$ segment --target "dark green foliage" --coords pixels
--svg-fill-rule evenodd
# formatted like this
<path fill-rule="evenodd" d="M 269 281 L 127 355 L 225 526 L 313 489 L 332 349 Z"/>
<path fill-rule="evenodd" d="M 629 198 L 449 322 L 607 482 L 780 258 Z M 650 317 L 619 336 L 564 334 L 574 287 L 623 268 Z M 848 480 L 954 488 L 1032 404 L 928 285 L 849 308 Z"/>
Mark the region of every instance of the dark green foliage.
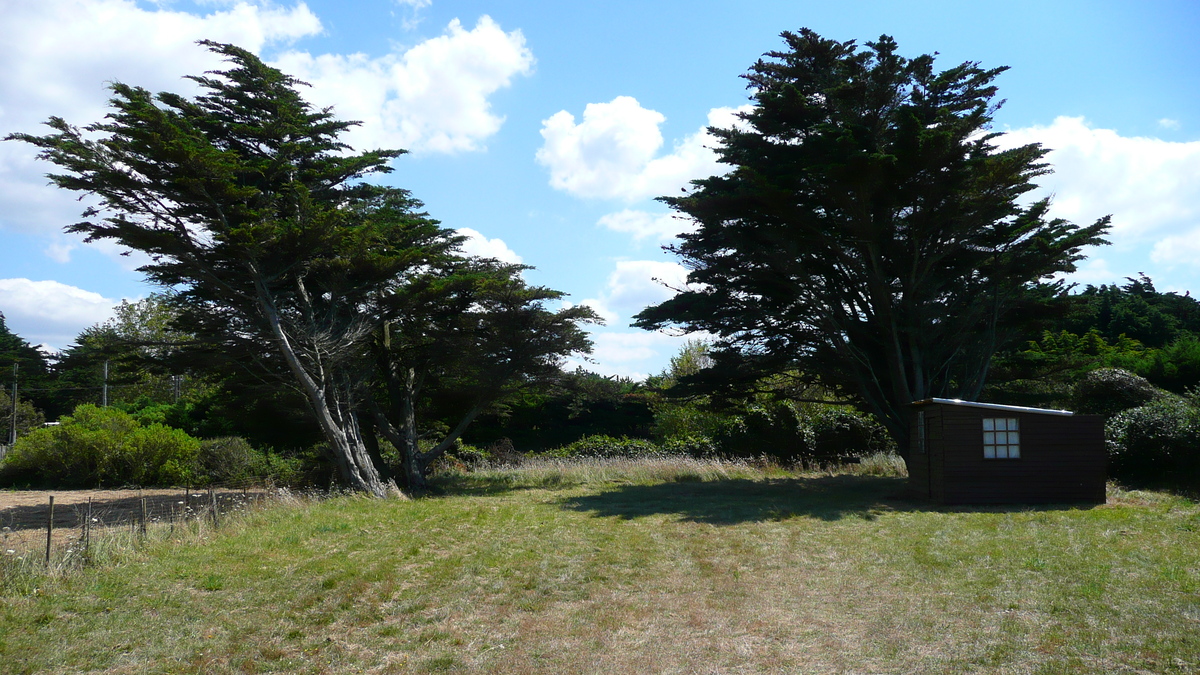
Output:
<path fill-rule="evenodd" d="M 732 418 L 732 422 L 715 440 L 722 453 L 742 457 L 767 456 L 787 464 L 823 465 L 862 455 L 895 449 L 886 429 L 869 415 L 856 411 L 845 406 L 814 404 L 797 405 L 788 401 L 772 401 L 753 404 Z"/>
<path fill-rule="evenodd" d="M 302 460 L 257 450 L 241 437 L 226 437 L 198 440 L 183 431 L 163 423 L 163 407 L 145 408 L 132 415 L 117 408 L 105 408 L 84 404 L 62 419 L 60 425 L 36 430 L 22 438 L 0 466 L 0 475 L 8 484 L 28 484 L 59 488 L 228 484 L 260 483 L 267 480 L 283 485 L 300 482 Z"/>
<path fill-rule="evenodd" d="M 983 69 L 971 61 L 937 73 L 933 56 L 900 57 L 894 40 L 885 36 L 861 49 L 852 42 L 834 42 L 806 30 L 783 34 L 787 49 L 767 54 L 746 76 L 755 105 L 736 128 L 709 130 L 718 140 L 716 152 L 732 171 L 696 182 L 690 193 L 661 199 L 699 225 L 672 249 L 690 270 L 689 289 L 637 315 L 637 325 L 649 329 L 672 326 L 718 336 L 712 347 L 713 367 L 702 371 L 715 391 L 754 386 L 764 374 L 790 372 L 839 396 L 853 396 L 901 439 L 907 437 L 908 403 L 932 396 L 978 398 L 994 351 L 1009 340 L 1016 308 L 1037 281 L 1074 268 L 1084 246 L 1102 244 L 1107 218 L 1083 228 L 1048 216 L 1048 200 L 1022 205 L 1022 197 L 1048 169 L 1042 160 L 1047 151 L 1036 144 L 1000 151 L 988 130 L 996 107 L 994 79 L 1005 69 Z"/>
<path fill-rule="evenodd" d="M 1137 340 L 1146 347 L 1157 348 L 1165 346 L 1185 334 L 1200 335 L 1200 302 L 1188 294 L 1162 293 L 1157 291 L 1148 275 L 1126 278 L 1127 283 L 1122 286 L 1116 284 L 1086 287 L 1083 291 L 1070 297 L 1071 305 L 1069 312 L 1062 320 L 1062 328 L 1080 334 L 1096 328 L 1107 340 L 1113 341 L 1123 336 Z"/>
<path fill-rule="evenodd" d="M 230 69 L 192 77 L 203 93 L 191 99 L 114 82 L 107 119 L 79 130 L 60 118 L 49 119 L 50 135 L 14 134 L 8 137 L 38 146 L 41 157 L 64 171 L 49 177 L 60 187 L 97 197 L 101 206 L 85 211 L 85 220 L 67 228 L 95 240 L 109 239 L 150 256 L 151 262 L 141 268 L 151 282 L 173 290 L 174 329 L 195 338 L 193 358 L 253 374 L 259 381 L 296 388 L 307 402 L 349 485 L 381 495 L 387 491 L 363 444 L 358 420 L 362 359 L 383 290 L 448 255 L 459 240 L 420 212 L 420 204 L 404 190 L 367 184 L 364 177 L 390 171 L 389 161 L 403 153 L 389 149 L 355 154 L 337 138 L 354 123 L 335 120 L 329 110 L 314 110 L 297 92 L 299 83 L 237 46 L 206 42 L 201 44 L 227 59 Z"/>
<path fill-rule="evenodd" d="M 722 454 L 721 449 L 712 437 L 695 435 L 680 435 L 667 438 L 659 443 L 659 446 L 666 455 L 686 455 L 697 458 L 709 458 L 718 456 Z"/>
<path fill-rule="evenodd" d="M 1076 412 L 1105 415 L 1110 417 L 1122 411 L 1141 406 L 1164 397 L 1164 392 L 1154 387 L 1148 380 L 1122 369 L 1102 368 L 1088 373 L 1076 384 L 1072 399 Z"/>
<path fill-rule="evenodd" d="M 1200 303 L 1188 294 L 1159 293 L 1146 275 L 1140 275 L 1123 285 L 1089 286 L 1079 293 L 1049 298 L 1042 304 L 1050 309 L 1027 323 L 1025 332 L 993 360 L 991 383 L 982 398 L 990 401 L 1048 407 L 1072 407 L 1070 396 L 1075 383 L 1090 370 L 1107 367 L 1125 369 L 1149 380 L 1152 385 L 1180 394 L 1200 383 Z"/>
<path fill-rule="evenodd" d="M 192 98 L 113 83 L 110 115 L 81 130 L 56 117 L 49 120 L 50 135 L 11 134 L 8 138 L 32 144 L 64 173 L 49 176 L 59 187 L 96 196 L 101 206 L 85 211 L 85 220 L 67 228 L 95 240 L 109 239 L 149 255 L 152 262 L 141 268 L 150 281 L 170 290 L 167 329 L 190 338 L 176 350 L 194 367 L 221 375 L 228 390 L 246 378 L 276 390 L 291 388 L 304 400 L 345 483 L 381 497 L 393 488 L 379 454 L 375 428 L 400 450 L 409 487 L 421 488 L 424 462 L 433 457 L 418 451 L 418 437 L 438 425 L 415 422 L 419 416 L 453 410 L 448 436 L 430 452 L 442 452 L 480 411 L 519 388 L 540 383 L 567 353 L 586 352 L 591 344 L 576 324 L 596 318 L 586 306 L 546 310 L 562 293 L 524 284 L 521 267 L 460 256 L 461 238 L 428 217 L 408 191 L 364 182 L 371 175 L 389 172 L 399 149 L 353 153 L 338 137 L 355 123 L 335 120 L 329 110 L 314 110 L 297 92 L 300 83 L 237 46 L 204 41 L 202 45 L 227 59 L 229 69 L 190 77 L 203 92 Z M 137 340 L 143 354 L 157 339 Z"/>
<path fill-rule="evenodd" d="M 42 412 L 31 403 L 18 395 L 19 399 L 17 404 L 16 427 L 18 439 L 35 430 L 42 428 L 45 418 Z M 8 391 L 0 390 L 0 428 L 3 434 L 0 438 L 0 445 L 7 445 L 11 436 L 12 414 L 12 400 L 11 395 Z"/>
<path fill-rule="evenodd" d="M 1182 334 L 1173 341 L 1160 348 L 1150 349 L 1127 355 L 1119 355 L 1109 360 L 1113 365 L 1131 370 L 1144 377 L 1156 386 L 1181 395 L 1188 390 L 1200 386 L 1200 336 L 1189 334 Z"/>
<path fill-rule="evenodd" d="M 133 417 L 117 409 L 82 405 L 70 416 L 62 418 L 60 425 L 37 430 L 20 440 L 0 465 L 7 483 L 19 482 L 53 486 L 59 488 L 113 486 L 162 486 L 179 485 L 197 480 L 200 442 L 183 432 L 157 423 L 141 426 Z"/>
<path fill-rule="evenodd" d="M 1106 426 L 1106 441 L 1109 453 L 1109 475 L 1132 485 L 1183 488 L 1194 492 L 1200 490 L 1200 407 L 1195 405 L 1196 401 L 1170 397 L 1119 413 L 1109 420 Z"/>
<path fill-rule="evenodd" d="M 567 445 L 589 435 L 624 436 L 649 439 L 655 418 L 651 409 L 652 397 L 643 386 L 627 378 L 608 377 L 577 368 L 558 377 L 551 388 L 543 392 L 532 392 L 519 398 L 510 399 L 503 407 L 482 416 L 466 437 L 467 442 L 484 447 L 502 438 L 508 438 L 518 450 L 536 453 Z"/>
<path fill-rule="evenodd" d="M 241 437 L 232 436 L 201 440 L 198 455 L 198 470 L 201 484 L 211 483 L 229 485 L 253 483 L 258 484 L 268 481 L 278 484 L 293 484 L 301 482 L 302 458 L 284 458 L 276 454 L 258 450 Z"/>
<path fill-rule="evenodd" d="M 629 458 L 646 457 L 662 454 L 662 450 L 651 441 L 626 437 L 615 437 L 604 435 L 590 435 L 582 438 L 570 444 L 550 451 L 548 455 L 556 457 Z"/>
<path fill-rule="evenodd" d="M 814 437 L 814 453 L 804 461 L 824 463 L 880 452 L 895 451 L 895 444 L 885 428 L 869 415 L 846 406 L 824 405 L 809 405 L 804 409 L 806 423 L 812 428 Z"/>
<path fill-rule="evenodd" d="M 770 402 L 749 406 L 732 420 L 715 440 L 723 453 L 740 457 L 752 457 L 767 456 L 784 463 L 796 463 L 813 456 L 816 450 L 816 439 L 812 428 L 801 419 L 795 406 L 789 402 Z"/>
<path fill-rule="evenodd" d="M 108 368 L 108 405 L 144 407 L 200 398 L 214 387 L 212 379 L 190 367 L 183 357 L 183 350 L 193 342 L 193 337 L 173 328 L 177 315 L 168 294 L 152 293 L 149 297 L 135 302 L 122 301 L 114 310 L 114 318 L 83 330 L 55 359 L 53 366 L 54 379 L 52 417 L 69 413 L 75 406 L 86 403 L 101 404 L 105 364 Z"/>
<path fill-rule="evenodd" d="M 43 411 L 49 410 L 52 402 L 50 370 L 48 359 L 42 352 L 8 328 L 3 313 L 0 311 L 0 390 L 11 394 L 14 374 L 13 365 L 17 366 L 16 376 L 19 385 L 18 398 L 23 401 L 29 401 L 36 408 Z M 2 408 L 0 412 L 0 429 L 6 432 L 10 429 L 9 422 L 1 420 L 8 408 Z M 9 436 L 7 432 L 0 436 L 0 443 L 7 443 Z"/>
<path fill-rule="evenodd" d="M 502 410 L 507 400 L 520 400 L 524 393 L 544 388 L 561 376 L 560 362 L 566 355 L 590 351 L 590 340 L 578 325 L 599 320 L 586 306 L 571 306 L 552 311 L 545 306 L 564 297 L 561 292 L 526 284 L 521 274 L 527 268 L 491 260 L 468 259 L 444 264 L 415 283 L 393 289 L 381 303 L 387 319 L 375 334 L 372 350 L 382 385 L 371 403 L 376 407 L 376 425 L 381 435 L 401 450 L 403 483 L 410 488 L 422 490 L 429 463 L 451 449 L 475 418 L 489 408 Z"/>

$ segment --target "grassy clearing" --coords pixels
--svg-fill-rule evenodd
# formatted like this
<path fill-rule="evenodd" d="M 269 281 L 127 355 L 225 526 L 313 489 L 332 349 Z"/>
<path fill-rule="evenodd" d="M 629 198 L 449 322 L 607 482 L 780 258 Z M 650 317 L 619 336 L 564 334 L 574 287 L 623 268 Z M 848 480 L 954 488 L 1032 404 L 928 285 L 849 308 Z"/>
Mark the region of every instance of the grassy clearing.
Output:
<path fill-rule="evenodd" d="M 1109 505 L 1094 508 L 934 509 L 896 499 L 904 481 L 863 464 L 852 473 L 797 473 L 733 463 L 651 460 L 537 464 L 444 477 L 442 496 L 409 501 L 376 501 L 347 497 L 267 508 L 224 528 L 153 540 L 100 568 L 43 578 L 35 587 L 8 587 L 0 604 L 0 662 L 6 672 L 218 673 L 223 672 L 414 672 L 643 673 L 648 672 L 997 673 L 1194 672 L 1200 668 L 1200 508 L 1193 502 L 1157 493 L 1112 492 Z"/>

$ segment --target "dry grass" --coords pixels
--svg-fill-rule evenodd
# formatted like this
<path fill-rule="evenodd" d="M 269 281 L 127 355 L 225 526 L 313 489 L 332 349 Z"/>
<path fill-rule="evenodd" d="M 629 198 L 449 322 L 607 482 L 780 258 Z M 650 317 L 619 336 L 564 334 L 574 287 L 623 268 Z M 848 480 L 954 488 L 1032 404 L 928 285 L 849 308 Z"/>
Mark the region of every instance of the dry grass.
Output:
<path fill-rule="evenodd" d="M 903 483 L 859 464 L 857 473 L 796 473 L 741 464 L 656 460 L 539 464 L 446 477 L 442 496 L 403 502 L 344 498 L 276 507 L 179 541 L 153 541 L 104 567 L 55 578 L 21 592 L 9 590 L 0 607 L 0 661 L 7 672 L 221 673 L 229 672 L 798 673 L 1009 673 L 1196 672 L 1200 663 L 1200 509 L 1192 502 L 1156 493 L 1114 491 L 1110 505 L 1094 508 L 936 509 L 895 499 Z"/>

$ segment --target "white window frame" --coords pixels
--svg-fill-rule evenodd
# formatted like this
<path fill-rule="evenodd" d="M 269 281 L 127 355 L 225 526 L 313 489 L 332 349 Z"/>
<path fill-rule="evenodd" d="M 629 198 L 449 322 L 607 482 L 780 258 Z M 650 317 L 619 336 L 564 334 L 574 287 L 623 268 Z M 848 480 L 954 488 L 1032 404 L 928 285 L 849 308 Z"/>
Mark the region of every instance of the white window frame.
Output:
<path fill-rule="evenodd" d="M 1020 459 L 1020 428 L 1019 417 L 985 417 L 982 424 L 983 432 L 983 453 L 985 459 Z"/>

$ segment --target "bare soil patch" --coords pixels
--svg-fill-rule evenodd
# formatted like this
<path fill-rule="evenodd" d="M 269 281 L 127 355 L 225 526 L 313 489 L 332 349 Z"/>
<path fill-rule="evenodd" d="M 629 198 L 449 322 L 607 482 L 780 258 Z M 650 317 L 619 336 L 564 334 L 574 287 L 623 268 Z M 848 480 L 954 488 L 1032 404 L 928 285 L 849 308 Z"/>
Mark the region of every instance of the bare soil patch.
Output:
<path fill-rule="evenodd" d="M 192 518 L 211 512 L 212 500 L 207 490 L 173 488 L 167 489 L 24 490 L 20 491 L 0 491 L 0 544 L 5 548 L 0 553 L 10 550 L 17 552 L 37 545 L 44 546 L 49 512 L 49 497 L 54 496 L 54 527 L 53 538 L 56 544 L 64 544 L 81 536 L 91 500 L 92 528 L 130 527 L 141 522 L 143 498 L 147 523 L 162 522 Z M 263 489 L 216 489 L 213 494 L 220 512 L 225 512 L 244 503 L 262 498 L 268 493 Z"/>

